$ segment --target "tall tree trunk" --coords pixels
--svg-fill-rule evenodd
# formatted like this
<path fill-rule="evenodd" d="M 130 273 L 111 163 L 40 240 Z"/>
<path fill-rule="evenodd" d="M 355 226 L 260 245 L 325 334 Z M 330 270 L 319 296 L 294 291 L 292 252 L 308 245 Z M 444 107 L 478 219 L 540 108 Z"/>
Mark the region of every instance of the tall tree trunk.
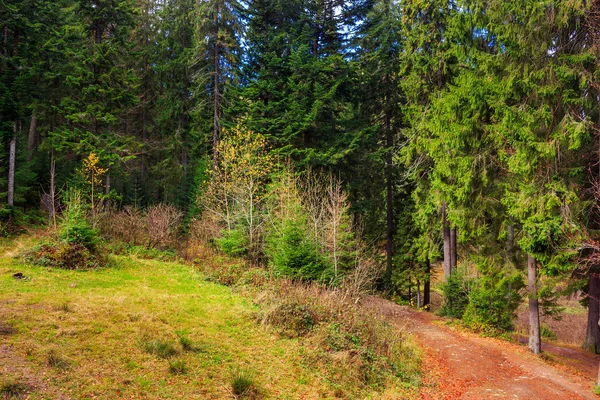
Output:
<path fill-rule="evenodd" d="M 9 149 L 9 168 L 8 181 L 7 202 L 8 206 L 14 206 L 14 200 L 15 178 L 15 171 L 16 149 L 17 123 L 18 122 L 13 122 L 13 137 L 10 142 Z"/>
<path fill-rule="evenodd" d="M 55 206 L 56 202 L 55 185 L 55 164 L 54 151 L 53 149 L 51 155 L 50 178 L 50 202 L 49 209 L 50 217 L 53 223 L 54 229 L 58 228 L 57 227 L 56 218 L 56 210 Z"/>
<path fill-rule="evenodd" d="M 511 217 L 511 222 L 507 227 L 507 257 L 510 262 L 514 263 L 516 262 L 515 241 L 514 226 L 512 223 L 512 219 Z"/>
<path fill-rule="evenodd" d="M 537 264 L 535 259 L 530 255 L 528 255 L 528 294 L 529 316 L 529 348 L 536 355 L 541 353 L 540 319 L 539 318 L 539 305 L 537 287 Z"/>
<path fill-rule="evenodd" d="M 29 128 L 28 141 L 28 147 L 27 145 L 28 153 L 28 161 L 32 161 L 34 151 L 36 150 L 38 144 L 37 127 L 37 119 L 35 111 L 32 114 Z"/>
<path fill-rule="evenodd" d="M 445 202 L 442 205 L 443 236 L 444 263 L 444 273 L 443 278 L 445 282 L 448 279 L 452 271 L 451 256 L 451 231 L 449 223 L 447 219 L 447 206 Z"/>
<path fill-rule="evenodd" d="M 391 123 L 389 115 L 386 118 L 386 145 L 388 149 L 386 156 L 385 170 L 386 188 L 386 265 L 385 284 L 387 288 L 391 288 L 391 281 L 393 265 L 394 241 L 394 225 L 393 202 L 393 183 L 392 164 L 393 160 L 392 156 L 393 136 L 391 130 Z"/>
<path fill-rule="evenodd" d="M 429 258 L 427 258 L 426 265 L 426 279 L 424 283 L 423 292 L 423 307 L 427 307 L 427 309 L 429 309 L 430 301 L 430 280 L 431 264 Z"/>
<path fill-rule="evenodd" d="M 219 76 L 220 72 L 219 61 L 220 54 L 219 31 L 219 3 L 217 0 L 214 20 L 215 24 L 215 34 L 214 41 L 215 39 L 214 52 L 214 67 L 213 110 L 213 165 L 216 166 L 218 161 L 217 148 L 219 137 L 219 105 L 220 101 L 219 84 Z"/>
<path fill-rule="evenodd" d="M 416 289 L 417 287 L 417 307 L 419 310 L 422 306 L 421 287 L 420 280 L 417 280 Z"/>
<path fill-rule="evenodd" d="M 457 229 L 458 228 L 454 227 L 450 229 L 450 244 L 451 250 L 450 257 L 451 271 L 456 268 L 457 264 Z"/>
<path fill-rule="evenodd" d="M 588 314 L 586 338 L 583 347 L 587 350 L 596 354 L 600 353 L 600 328 L 599 324 L 600 316 L 600 274 L 596 273 L 590 273 L 588 287 Z"/>

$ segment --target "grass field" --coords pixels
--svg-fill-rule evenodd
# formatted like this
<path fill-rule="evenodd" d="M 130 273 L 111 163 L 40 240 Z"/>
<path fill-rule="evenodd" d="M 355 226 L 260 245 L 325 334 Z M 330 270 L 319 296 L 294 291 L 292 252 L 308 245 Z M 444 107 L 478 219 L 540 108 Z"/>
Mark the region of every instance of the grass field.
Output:
<path fill-rule="evenodd" d="M 116 267 L 94 271 L 63 271 L 25 265 L 11 257 L 0 258 L 0 383 L 0 397 L 22 392 L 33 398 L 232 398 L 235 390 L 231 383 L 252 383 L 261 398 L 327 398 L 332 392 L 328 384 L 302 363 L 297 340 L 279 337 L 253 319 L 254 307 L 250 301 L 233 293 L 226 287 L 206 282 L 188 265 L 114 256 Z M 20 271 L 28 278 L 19 281 L 11 276 Z"/>

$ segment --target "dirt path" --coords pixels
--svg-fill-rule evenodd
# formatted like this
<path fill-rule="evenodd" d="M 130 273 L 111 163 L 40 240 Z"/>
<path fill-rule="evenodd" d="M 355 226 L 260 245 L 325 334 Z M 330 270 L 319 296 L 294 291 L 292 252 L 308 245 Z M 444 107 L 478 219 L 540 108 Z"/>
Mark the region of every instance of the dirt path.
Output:
<path fill-rule="evenodd" d="M 368 297 L 362 305 L 368 310 L 414 333 L 417 340 L 424 350 L 424 386 L 421 393 L 423 399 L 530 399 L 534 400 L 597 399 L 592 390 L 592 381 L 573 373 L 566 368 L 556 368 L 529 353 L 525 347 L 499 340 L 480 337 L 476 335 L 452 330 L 442 325 L 442 319 L 429 313 L 419 312 L 376 297 Z"/>

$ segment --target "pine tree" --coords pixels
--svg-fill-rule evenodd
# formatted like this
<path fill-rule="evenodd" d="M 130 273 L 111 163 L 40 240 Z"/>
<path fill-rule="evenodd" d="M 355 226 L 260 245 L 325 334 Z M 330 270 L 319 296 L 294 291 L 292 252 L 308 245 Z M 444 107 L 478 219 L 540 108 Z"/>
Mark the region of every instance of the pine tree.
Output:
<path fill-rule="evenodd" d="M 232 99 L 227 97 L 227 92 L 238 77 L 239 64 L 241 57 L 241 48 L 240 43 L 242 32 L 242 6 L 237 0 L 210 0 L 197 3 L 195 12 L 197 15 L 196 24 L 194 57 L 192 66 L 195 72 L 194 79 L 194 94 L 197 104 L 199 119 L 206 118 L 211 113 L 211 139 L 213 154 L 213 164 L 216 165 L 218 160 L 217 148 L 221 128 L 223 124 L 222 117 Z M 207 93 L 211 103 L 204 101 Z M 208 130 L 204 128 L 207 134 Z"/>

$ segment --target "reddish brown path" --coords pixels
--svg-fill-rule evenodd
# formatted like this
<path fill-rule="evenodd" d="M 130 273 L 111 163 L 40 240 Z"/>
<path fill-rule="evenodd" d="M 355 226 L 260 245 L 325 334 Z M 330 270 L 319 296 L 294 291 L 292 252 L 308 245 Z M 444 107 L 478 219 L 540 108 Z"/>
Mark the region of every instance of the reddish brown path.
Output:
<path fill-rule="evenodd" d="M 429 313 L 419 312 L 376 297 L 369 297 L 364 300 L 363 305 L 366 309 L 411 332 L 424 350 L 424 386 L 421 393 L 423 399 L 509 399 L 553 400 L 600 399 L 593 394 L 593 381 L 586 378 L 587 373 L 577 374 L 570 368 L 555 367 L 529 353 L 525 347 L 497 339 L 485 338 L 469 333 L 452 330 L 443 324 L 443 319 Z"/>

